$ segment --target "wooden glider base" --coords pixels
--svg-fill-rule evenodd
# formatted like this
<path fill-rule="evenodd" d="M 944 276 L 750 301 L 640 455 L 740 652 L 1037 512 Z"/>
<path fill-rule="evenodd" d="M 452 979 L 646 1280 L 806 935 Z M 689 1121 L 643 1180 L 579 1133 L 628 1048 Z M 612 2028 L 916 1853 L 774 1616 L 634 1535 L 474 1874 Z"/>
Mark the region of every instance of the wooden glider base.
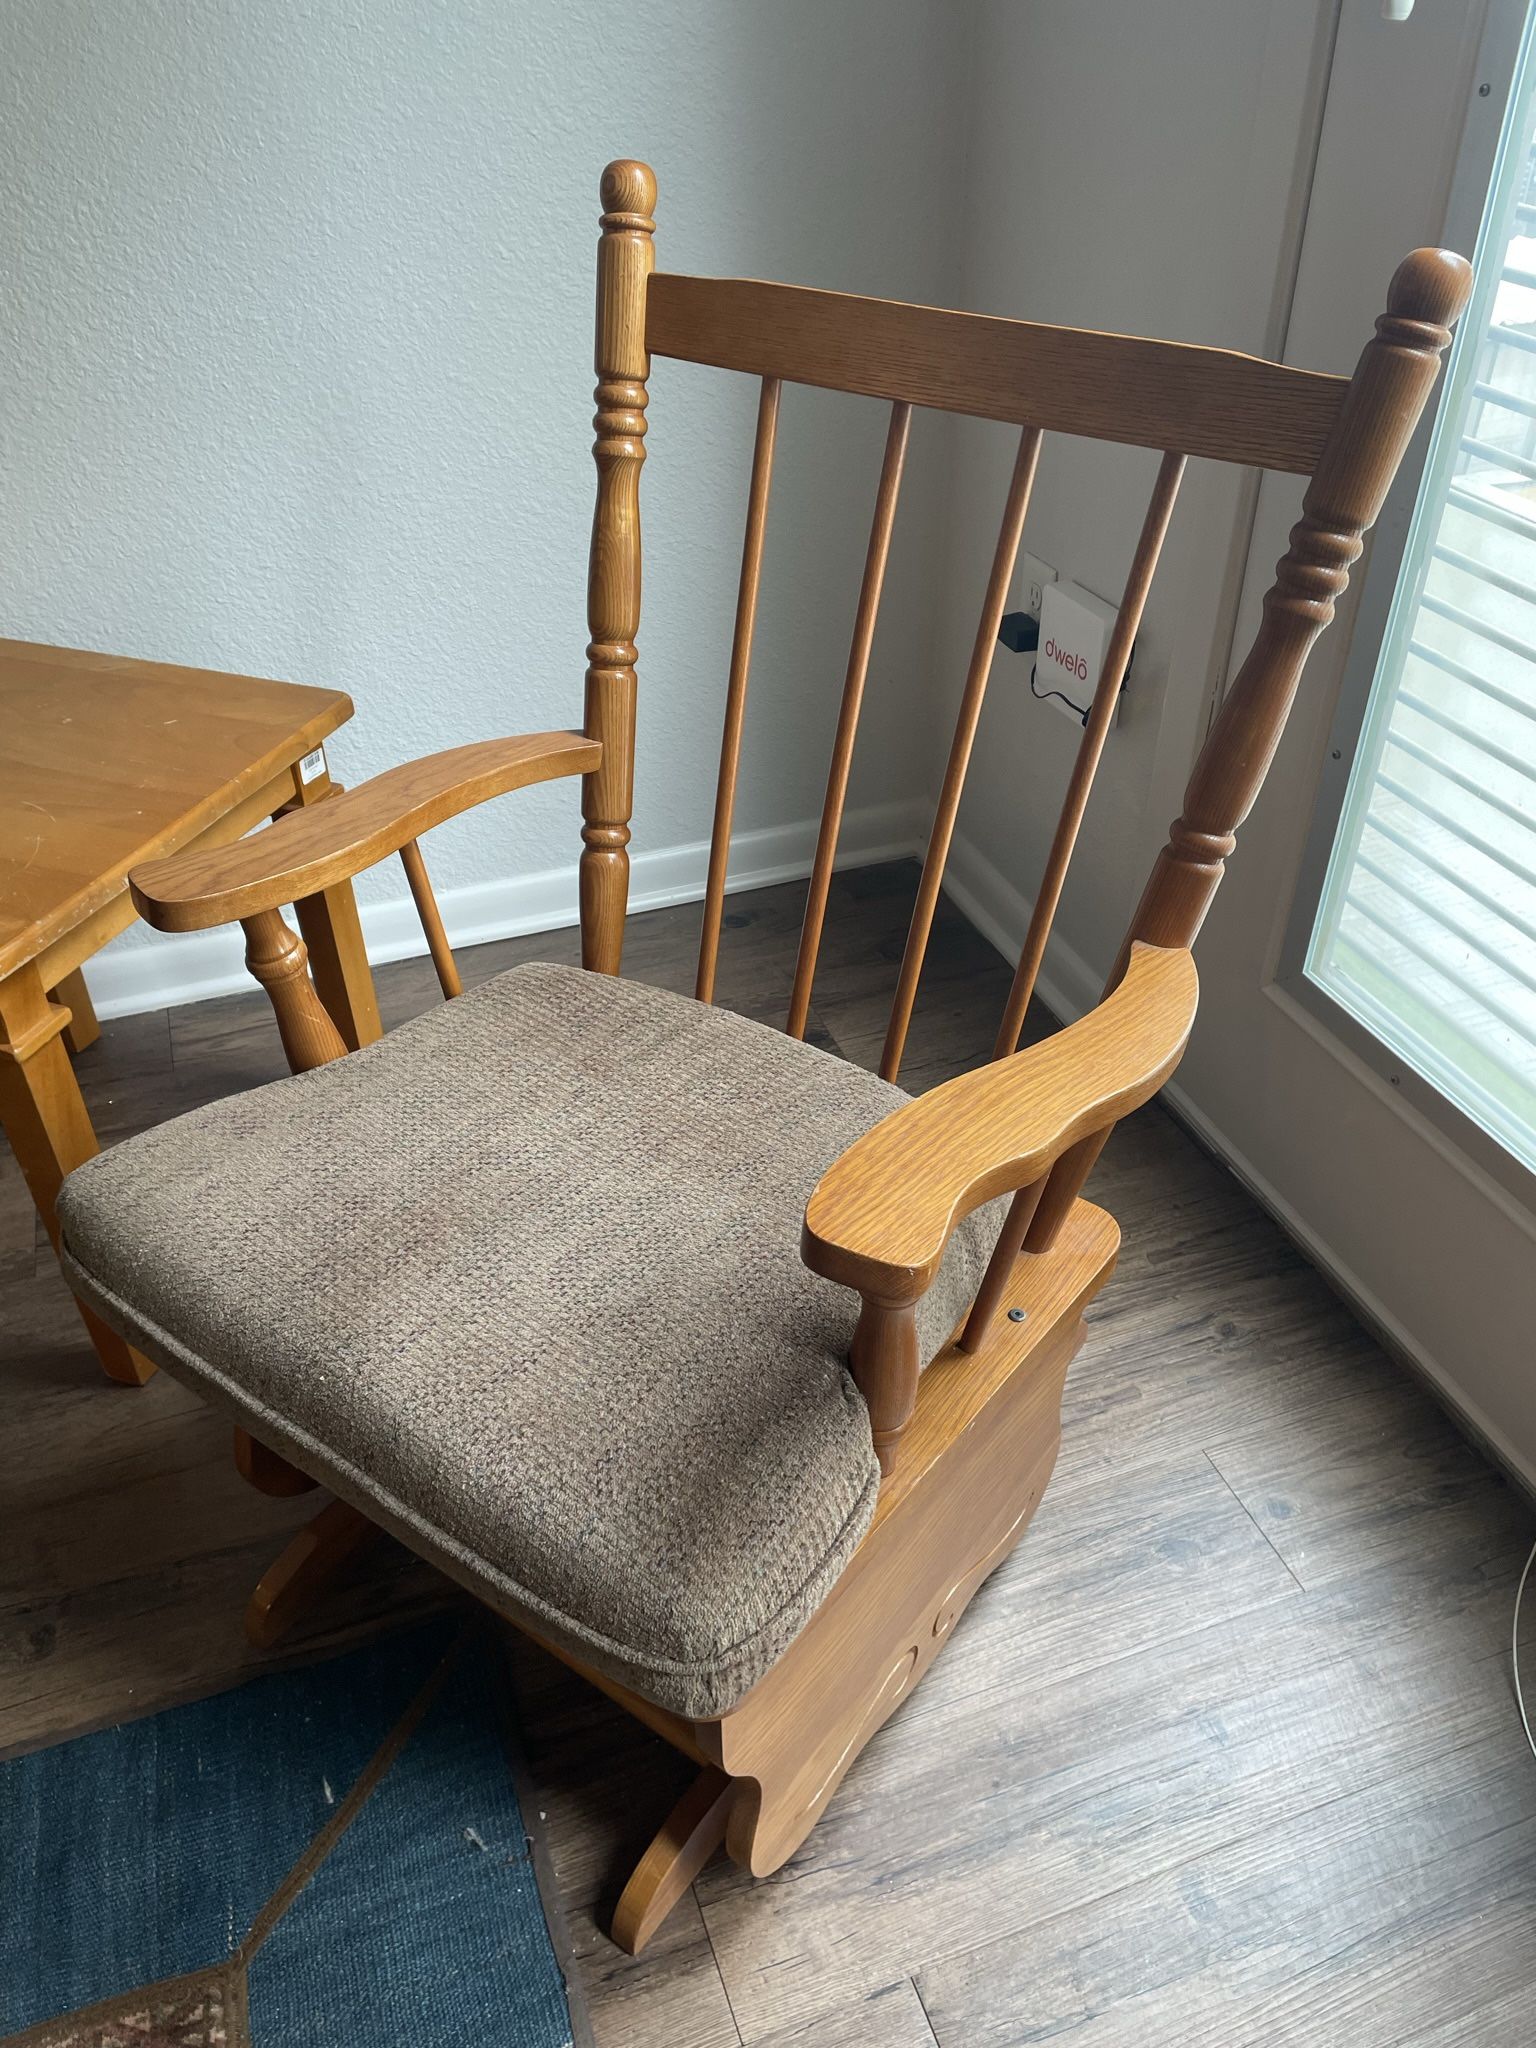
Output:
<path fill-rule="evenodd" d="M 1107 1213 L 1079 1199 L 1048 1252 L 1020 1256 L 987 1340 L 975 1354 L 948 1347 L 924 1372 L 896 1465 L 882 1486 L 873 1524 L 842 1578 L 780 1660 L 731 1711 L 716 1720 L 689 1721 L 643 1699 L 552 1643 L 536 1640 L 700 1766 L 700 1774 L 668 1817 L 626 1884 L 613 1917 L 612 1939 L 631 1955 L 640 1951 L 721 1843 L 740 1867 L 759 1877 L 777 1870 L 806 1838 L 865 1744 L 913 1690 L 950 1636 L 972 1595 L 1020 1539 L 1042 1497 L 1056 1460 L 1065 1374 L 1082 1338 L 1082 1312 L 1113 1272 L 1120 1232 Z M 275 1641 L 373 1531 L 356 1509 L 334 1500 L 289 1546 L 260 1582 L 247 1613 L 247 1633 L 261 1646 Z"/>

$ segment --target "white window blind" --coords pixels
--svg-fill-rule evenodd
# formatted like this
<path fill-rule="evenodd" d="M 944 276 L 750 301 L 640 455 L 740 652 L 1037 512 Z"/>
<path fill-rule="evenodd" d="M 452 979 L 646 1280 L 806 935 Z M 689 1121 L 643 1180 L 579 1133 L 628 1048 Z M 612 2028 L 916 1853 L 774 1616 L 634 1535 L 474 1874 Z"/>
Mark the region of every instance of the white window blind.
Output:
<path fill-rule="evenodd" d="M 1413 523 L 1306 962 L 1307 973 L 1376 1036 L 1529 1166 L 1536 1170 L 1536 91 L 1528 30 L 1475 260 L 1475 292 L 1454 351 Z"/>

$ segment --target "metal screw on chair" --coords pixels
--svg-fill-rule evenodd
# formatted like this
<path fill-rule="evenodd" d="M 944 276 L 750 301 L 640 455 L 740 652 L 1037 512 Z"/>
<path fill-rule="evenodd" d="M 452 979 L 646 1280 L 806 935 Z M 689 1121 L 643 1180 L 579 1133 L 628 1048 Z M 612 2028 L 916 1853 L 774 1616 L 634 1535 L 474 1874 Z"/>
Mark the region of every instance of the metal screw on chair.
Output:
<path fill-rule="evenodd" d="M 1023 1323 L 1027 1318 L 1027 1311 L 1021 1308 L 1015 1307 L 1007 1311 L 1008 1320 L 1015 1323 Z"/>

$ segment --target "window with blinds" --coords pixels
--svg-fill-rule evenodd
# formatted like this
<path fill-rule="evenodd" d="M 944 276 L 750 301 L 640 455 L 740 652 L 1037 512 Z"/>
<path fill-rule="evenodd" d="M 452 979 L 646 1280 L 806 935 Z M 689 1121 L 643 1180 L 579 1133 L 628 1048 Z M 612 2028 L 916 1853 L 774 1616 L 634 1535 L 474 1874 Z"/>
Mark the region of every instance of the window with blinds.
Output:
<path fill-rule="evenodd" d="M 1536 1169 L 1536 92 L 1529 36 L 1516 81 L 1475 262 L 1476 285 L 1452 362 L 1306 962 L 1306 971 L 1335 1001 L 1524 1162 Z"/>

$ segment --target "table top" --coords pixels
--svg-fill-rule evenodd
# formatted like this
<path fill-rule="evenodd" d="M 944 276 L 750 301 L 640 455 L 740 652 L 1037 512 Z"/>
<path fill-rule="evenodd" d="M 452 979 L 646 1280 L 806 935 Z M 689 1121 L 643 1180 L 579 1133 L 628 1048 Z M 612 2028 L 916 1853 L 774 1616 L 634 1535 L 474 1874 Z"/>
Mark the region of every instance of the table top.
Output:
<path fill-rule="evenodd" d="M 0 639 L 0 977 L 15 970 L 124 891 L 128 871 L 142 861 L 174 852 L 315 746 L 353 714 L 351 700 L 339 691 Z"/>

